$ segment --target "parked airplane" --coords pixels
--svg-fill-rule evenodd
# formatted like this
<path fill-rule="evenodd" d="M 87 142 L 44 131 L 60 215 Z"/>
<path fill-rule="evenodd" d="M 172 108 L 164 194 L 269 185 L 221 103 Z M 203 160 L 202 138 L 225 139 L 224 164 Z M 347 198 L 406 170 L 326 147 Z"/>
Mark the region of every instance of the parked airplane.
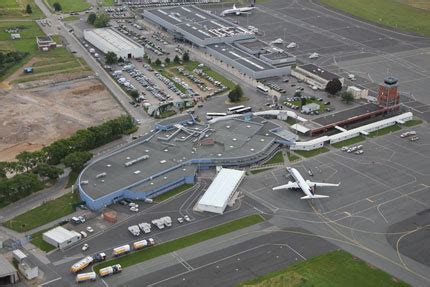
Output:
<path fill-rule="evenodd" d="M 234 4 L 232 9 L 227 9 L 221 12 L 221 16 L 225 16 L 231 14 L 235 15 L 248 14 L 253 10 L 255 9 L 255 0 L 254 0 L 252 4 L 249 6 L 245 7 L 241 7 L 237 8 L 235 4 Z"/>
<path fill-rule="evenodd" d="M 279 186 L 273 188 L 273 190 L 291 189 L 300 188 L 306 195 L 300 198 L 302 199 L 312 199 L 323 198 L 327 198 L 330 196 L 322 195 L 315 195 L 315 189 L 318 185 L 320 187 L 329 186 L 333 186 L 337 187 L 341 184 L 324 183 L 314 182 L 307 180 L 305 180 L 302 176 L 295 168 L 287 167 L 287 170 L 296 182 L 289 181 L 288 184 Z"/>
<path fill-rule="evenodd" d="M 270 42 L 270 44 L 282 44 L 284 42 L 282 38 L 277 38 L 279 39 L 276 39 Z"/>
<path fill-rule="evenodd" d="M 298 45 L 294 42 L 292 42 L 286 46 L 288 47 L 286 48 L 294 48 Z"/>
<path fill-rule="evenodd" d="M 319 56 L 319 54 L 317 53 L 313 53 L 308 57 L 311 59 L 317 59 Z"/>

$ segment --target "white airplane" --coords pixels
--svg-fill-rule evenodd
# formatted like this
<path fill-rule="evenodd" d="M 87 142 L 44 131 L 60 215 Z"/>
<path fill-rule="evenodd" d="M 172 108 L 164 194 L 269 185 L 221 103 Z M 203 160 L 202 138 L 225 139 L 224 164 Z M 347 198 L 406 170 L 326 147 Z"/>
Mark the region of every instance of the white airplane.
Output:
<path fill-rule="evenodd" d="M 319 54 L 317 53 L 313 53 L 308 57 L 311 59 L 317 59 L 319 56 Z"/>
<path fill-rule="evenodd" d="M 225 16 L 230 14 L 237 15 L 246 14 L 250 14 L 250 12 L 256 8 L 255 5 L 255 0 L 254 3 L 249 6 L 245 7 L 241 7 L 237 8 L 235 4 L 234 4 L 232 9 L 227 9 L 221 12 L 220 16 Z"/>
<path fill-rule="evenodd" d="M 322 195 L 315 195 L 315 189 L 317 186 L 321 187 L 328 186 L 332 186 L 337 187 L 341 184 L 324 183 L 314 182 L 307 180 L 305 180 L 302 176 L 295 168 L 287 167 L 287 170 L 296 182 L 289 181 L 288 184 L 279 186 L 273 188 L 273 190 L 292 189 L 300 188 L 306 195 L 300 198 L 303 199 L 310 199 L 327 198 L 330 196 Z"/>
<path fill-rule="evenodd" d="M 286 48 L 294 48 L 298 45 L 294 42 L 292 42 L 286 46 L 288 47 Z"/>
<path fill-rule="evenodd" d="M 277 39 L 276 39 L 270 42 L 270 44 L 282 44 L 284 42 L 283 39 L 279 38 Z"/>

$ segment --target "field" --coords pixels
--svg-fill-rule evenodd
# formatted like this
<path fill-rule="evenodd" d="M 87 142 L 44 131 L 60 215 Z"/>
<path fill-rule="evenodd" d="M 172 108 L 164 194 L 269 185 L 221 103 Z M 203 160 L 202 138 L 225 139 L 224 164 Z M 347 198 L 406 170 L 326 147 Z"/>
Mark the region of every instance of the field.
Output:
<path fill-rule="evenodd" d="M 123 114 L 123 111 L 103 85 L 97 80 L 83 80 L 79 81 L 34 88 L 30 90 L 16 87 L 1 96 L 2 106 L 0 110 L 0 134 L 9 136 L 0 138 L 0 161 L 13 160 L 18 153 L 24 150 L 32 151 L 37 150 L 54 141 L 71 135 L 79 129 L 99 124 Z M 57 76 L 67 80 L 66 76 Z"/>
<path fill-rule="evenodd" d="M 38 19 L 44 17 L 41 11 L 38 7 L 34 2 L 34 0 L 0 0 L 0 19 Z M 30 14 L 25 13 L 25 8 L 29 3 L 32 9 L 32 13 Z"/>
<path fill-rule="evenodd" d="M 295 154 L 291 152 L 289 152 L 288 155 L 288 159 L 291 163 L 292 162 L 302 159 L 300 157 Z"/>
<path fill-rule="evenodd" d="M 253 175 L 263 172 L 273 169 L 269 167 L 270 168 L 263 168 L 251 170 L 249 172 Z"/>
<path fill-rule="evenodd" d="M 401 130 L 401 128 L 400 126 L 396 124 L 396 125 L 386 127 L 369 133 L 369 137 L 373 137 L 385 135 L 396 131 Z"/>
<path fill-rule="evenodd" d="M 102 6 L 113 6 L 114 4 L 114 0 L 103 0 L 102 2 Z"/>
<path fill-rule="evenodd" d="M 368 21 L 387 26 L 392 28 L 415 33 L 423 35 L 430 36 L 430 12 L 426 10 L 414 8 L 419 7 L 429 9 L 429 1 L 405 0 L 401 1 L 389 0 L 341 0 L 320 0 L 320 2 L 326 5 L 353 15 Z"/>
<path fill-rule="evenodd" d="M 413 119 L 415 120 L 411 120 L 404 123 L 404 126 L 409 127 L 421 124 L 423 123 L 423 121 L 418 119 Z"/>
<path fill-rule="evenodd" d="M 295 154 L 296 152 L 297 154 L 307 158 L 323 153 L 328 152 L 329 150 L 328 148 L 324 147 L 317 149 L 308 151 L 296 150 L 294 150 Z"/>
<path fill-rule="evenodd" d="M 166 200 L 186 190 L 191 188 L 194 185 L 190 184 L 185 184 L 180 186 L 179 186 L 163 194 L 158 196 L 155 198 L 154 199 L 155 202 L 161 202 Z"/>
<path fill-rule="evenodd" d="M 360 135 L 361 136 L 359 136 L 349 139 L 339 142 L 332 144 L 333 147 L 338 148 L 343 148 L 341 147 L 352 145 L 361 142 L 365 140 L 365 137 Z"/>
<path fill-rule="evenodd" d="M 77 192 L 73 193 L 68 193 L 56 199 L 49 201 L 42 205 L 26 212 L 10 220 L 3 223 L 4 226 L 18 232 L 25 232 L 32 229 L 45 224 L 74 212 L 75 211 L 74 206 L 81 201 Z"/>
<path fill-rule="evenodd" d="M 55 248 L 53 245 L 49 244 L 43 240 L 43 233 L 47 231 L 48 230 L 44 230 L 39 232 L 38 232 L 31 235 L 32 239 L 31 238 L 31 243 L 33 244 L 43 251 L 48 252 L 54 250 Z"/>
<path fill-rule="evenodd" d="M 338 287 L 336 286 L 362 287 L 385 286 L 383 287 L 405 286 L 409 285 L 396 279 L 387 273 L 374 267 L 344 251 L 339 250 L 315 257 L 294 265 L 285 269 L 273 272 L 243 283 L 239 284 L 238 287 L 280 287 L 287 286 L 292 287 L 299 286 Z"/>
<path fill-rule="evenodd" d="M 91 7 L 89 3 L 84 0 L 46 0 L 52 9 L 53 11 L 53 4 L 57 2 L 61 5 L 62 9 L 62 12 L 78 12 L 83 11 Z"/>
<path fill-rule="evenodd" d="M 226 234 L 264 221 L 263 217 L 259 215 L 252 215 L 235 220 L 186 236 L 157 245 L 153 247 L 132 253 L 119 258 L 112 259 L 97 265 L 93 268 L 98 272 L 102 268 L 116 264 L 121 264 L 122 268 L 134 265 L 183 248 Z"/>
<path fill-rule="evenodd" d="M 284 157 L 282 151 L 278 151 L 271 159 L 265 162 L 265 165 L 276 164 L 280 163 L 284 163 Z"/>

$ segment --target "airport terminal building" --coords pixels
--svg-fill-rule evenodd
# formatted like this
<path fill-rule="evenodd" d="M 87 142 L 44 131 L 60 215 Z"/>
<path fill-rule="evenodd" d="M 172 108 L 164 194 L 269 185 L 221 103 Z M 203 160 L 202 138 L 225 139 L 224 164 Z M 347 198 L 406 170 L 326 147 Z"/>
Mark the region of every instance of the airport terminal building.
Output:
<path fill-rule="evenodd" d="M 167 7 L 144 10 L 143 16 L 147 19 L 171 33 L 177 40 L 188 42 L 221 61 L 256 80 L 269 77 L 281 76 L 290 74 L 291 68 L 296 62 L 296 57 L 278 48 L 272 47 L 268 44 L 262 41 L 257 40 L 254 33 L 223 18 L 194 6 L 177 6 L 173 7 Z"/>
<path fill-rule="evenodd" d="M 228 118 L 211 124 L 203 125 L 197 124 L 192 121 L 187 121 L 182 117 L 173 118 L 168 121 L 158 123 L 155 130 L 151 133 L 125 147 L 106 156 L 93 161 L 81 172 L 77 183 L 81 197 L 91 210 L 99 210 L 123 198 L 141 200 L 155 197 L 185 183 L 194 183 L 198 170 L 219 166 L 228 167 L 245 167 L 262 161 L 273 155 L 281 145 L 290 144 L 289 140 L 285 136 L 280 126 L 259 116 L 246 115 L 238 118 Z"/>

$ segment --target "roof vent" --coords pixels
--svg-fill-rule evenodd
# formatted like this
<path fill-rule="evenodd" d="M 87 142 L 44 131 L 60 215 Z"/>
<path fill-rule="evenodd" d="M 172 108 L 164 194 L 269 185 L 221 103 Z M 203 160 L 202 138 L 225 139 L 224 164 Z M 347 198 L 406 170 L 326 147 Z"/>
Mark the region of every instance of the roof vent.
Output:
<path fill-rule="evenodd" d="M 131 157 L 126 157 L 127 160 L 131 159 L 129 158 Z"/>
<path fill-rule="evenodd" d="M 222 154 L 217 154 L 219 158 L 220 156 L 221 158 Z"/>
<path fill-rule="evenodd" d="M 110 167 L 111 167 L 111 164 L 108 164 L 105 166 Z"/>
<path fill-rule="evenodd" d="M 231 127 L 228 125 L 225 127 L 228 129 Z"/>
<path fill-rule="evenodd" d="M 160 163 L 163 164 L 167 162 L 166 160 L 161 160 Z"/>
<path fill-rule="evenodd" d="M 232 141 L 237 141 L 237 139 L 235 138 L 233 138 Z"/>
<path fill-rule="evenodd" d="M 134 173 L 135 175 L 136 173 L 136 175 L 140 173 L 140 170 L 136 170 Z"/>
<path fill-rule="evenodd" d="M 254 151 L 254 148 L 251 148 L 250 151 Z"/>
<path fill-rule="evenodd" d="M 104 173 L 97 174 L 96 177 L 97 178 L 105 177 L 106 176 L 106 172 L 102 172 Z"/>
<path fill-rule="evenodd" d="M 263 142 L 266 140 L 262 139 L 259 141 Z"/>

